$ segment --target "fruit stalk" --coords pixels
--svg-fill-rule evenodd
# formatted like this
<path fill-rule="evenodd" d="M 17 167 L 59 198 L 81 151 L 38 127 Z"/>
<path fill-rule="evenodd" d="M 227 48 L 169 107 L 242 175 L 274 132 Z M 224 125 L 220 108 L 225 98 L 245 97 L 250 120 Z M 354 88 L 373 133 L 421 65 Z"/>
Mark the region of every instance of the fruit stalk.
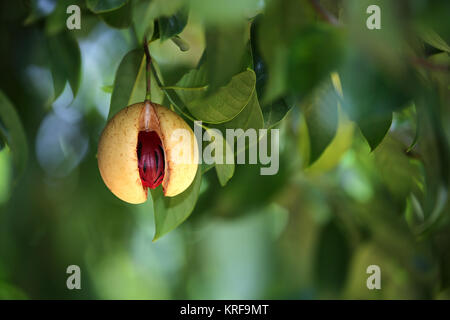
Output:
<path fill-rule="evenodd" d="M 151 56 L 149 51 L 147 38 L 145 36 L 144 41 L 144 49 L 146 60 L 146 92 L 145 101 L 151 101 Z"/>

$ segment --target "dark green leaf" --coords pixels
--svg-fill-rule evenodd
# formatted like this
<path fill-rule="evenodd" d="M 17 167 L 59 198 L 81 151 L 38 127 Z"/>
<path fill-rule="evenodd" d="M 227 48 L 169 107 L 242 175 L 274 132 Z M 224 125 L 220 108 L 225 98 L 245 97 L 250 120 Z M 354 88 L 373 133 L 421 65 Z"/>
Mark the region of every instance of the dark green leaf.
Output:
<path fill-rule="evenodd" d="M 299 95 L 303 96 L 307 94 L 333 71 L 337 68 L 341 60 L 343 51 L 341 32 L 339 29 L 326 25 L 316 25 L 312 27 L 305 28 L 298 34 L 290 47 L 287 65 L 288 68 L 287 73 L 288 82 L 287 86 L 290 91 Z"/>
<path fill-rule="evenodd" d="M 118 9 L 116 10 L 99 14 L 99 17 L 103 20 L 109 25 L 115 28 L 120 28 L 118 29 L 127 28 L 130 26 L 132 19 L 132 4 L 131 2 L 127 2 L 127 3 Z"/>
<path fill-rule="evenodd" d="M 316 89 L 311 100 L 305 107 L 304 114 L 308 130 L 310 145 L 310 149 L 309 164 L 314 163 L 320 156 L 333 139 L 337 131 L 338 119 L 338 96 L 330 79 Z"/>
<path fill-rule="evenodd" d="M 66 22 L 69 15 L 68 15 L 66 11 L 68 6 L 75 3 L 71 0 L 58 0 L 55 8 L 53 12 L 46 18 L 45 25 L 45 29 L 48 35 L 53 35 L 62 31 L 66 28 Z"/>
<path fill-rule="evenodd" d="M 120 110 L 134 103 L 145 100 L 145 71 L 144 64 L 145 66 L 144 53 L 142 49 L 136 49 L 126 54 L 122 60 L 116 73 L 108 118 L 109 119 Z"/>
<path fill-rule="evenodd" d="M 343 108 L 352 120 L 356 122 L 364 136 L 368 142 L 372 150 L 380 143 L 390 127 L 392 120 L 392 112 L 406 106 L 410 98 L 402 87 L 403 84 L 395 76 L 386 74 L 376 67 L 371 59 L 363 58 L 363 55 L 356 54 L 350 58 L 340 74 L 341 78 L 343 94 Z"/>
<path fill-rule="evenodd" d="M 210 86 L 208 90 L 215 91 L 220 87 L 228 83 L 232 76 L 243 70 L 244 56 L 247 41 L 249 36 L 245 24 L 243 23 L 232 27 L 219 27 L 221 26 L 208 27 L 206 31 L 206 65 L 208 81 Z"/>
<path fill-rule="evenodd" d="M 288 85 L 286 76 L 288 71 L 288 58 L 292 43 L 298 32 L 314 18 L 314 15 L 309 4 L 305 1 L 299 0 L 289 0 L 285 1 L 271 1 L 268 5 L 257 29 L 257 43 L 262 57 L 267 64 L 268 74 L 268 83 L 266 91 L 262 97 L 263 104 L 268 103 L 284 95 L 287 89 Z M 298 72 L 300 70 L 292 70 Z"/>
<path fill-rule="evenodd" d="M 186 25 L 188 20 L 188 11 L 186 7 L 180 10 L 172 16 L 166 17 L 164 16 L 158 19 L 159 27 L 159 31 L 161 40 L 165 40 L 170 38 L 182 32 Z"/>
<path fill-rule="evenodd" d="M 129 0 L 86 0 L 86 3 L 89 9 L 95 13 L 101 13 L 108 12 L 119 9 L 120 8 L 126 4 Z"/>
<path fill-rule="evenodd" d="M 62 92 L 68 80 L 71 87 L 74 98 L 78 91 L 81 75 L 81 56 L 80 49 L 76 40 L 69 32 L 63 32 L 49 37 L 48 40 L 51 70 L 53 79 L 55 100 Z"/>
<path fill-rule="evenodd" d="M 258 39 L 258 27 L 260 22 L 261 16 L 258 16 L 253 22 L 251 28 L 251 52 L 253 68 L 256 76 L 256 90 L 258 97 L 264 97 L 266 88 L 268 74 L 267 73 L 267 67 L 265 62 L 261 56 L 257 43 Z M 266 128 L 270 128 L 276 125 L 280 121 L 282 120 L 287 113 L 295 104 L 295 98 L 291 96 L 286 98 L 280 98 L 275 101 L 261 105 L 265 126 Z"/>
<path fill-rule="evenodd" d="M 319 288 L 320 289 L 326 292 L 337 294 L 342 290 L 346 282 L 351 254 L 351 249 L 345 234 L 333 220 L 325 226 L 321 232 L 315 259 L 314 275 Z"/>
<path fill-rule="evenodd" d="M 155 218 L 155 234 L 153 240 L 154 241 L 174 229 L 187 219 L 192 212 L 198 199 L 200 189 L 202 173 L 199 167 L 196 176 L 189 188 L 179 195 L 172 197 L 165 197 L 161 187 L 151 190 L 153 202 Z"/>
<path fill-rule="evenodd" d="M 17 179 L 21 177 L 25 170 L 28 157 L 28 145 L 24 129 L 20 119 L 14 107 L 6 95 L 0 90 L 0 140 L 4 141 L 9 147 L 12 153 L 15 174 Z"/>

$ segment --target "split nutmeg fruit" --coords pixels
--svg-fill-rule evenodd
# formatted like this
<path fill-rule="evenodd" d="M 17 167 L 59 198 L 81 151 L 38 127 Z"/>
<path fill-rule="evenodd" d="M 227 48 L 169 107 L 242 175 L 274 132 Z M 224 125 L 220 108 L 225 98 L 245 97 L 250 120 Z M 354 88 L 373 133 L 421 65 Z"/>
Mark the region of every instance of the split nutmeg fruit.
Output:
<path fill-rule="evenodd" d="M 131 203 L 136 204 L 145 202 L 147 198 L 147 188 L 153 189 L 162 184 L 164 196 L 172 197 L 181 193 L 189 187 L 196 175 L 198 164 L 198 151 L 197 142 L 191 128 L 187 124 L 179 115 L 163 106 L 146 101 L 131 105 L 117 113 L 107 124 L 100 138 L 98 149 L 98 164 L 101 175 L 105 183 L 112 193 L 122 200 Z"/>

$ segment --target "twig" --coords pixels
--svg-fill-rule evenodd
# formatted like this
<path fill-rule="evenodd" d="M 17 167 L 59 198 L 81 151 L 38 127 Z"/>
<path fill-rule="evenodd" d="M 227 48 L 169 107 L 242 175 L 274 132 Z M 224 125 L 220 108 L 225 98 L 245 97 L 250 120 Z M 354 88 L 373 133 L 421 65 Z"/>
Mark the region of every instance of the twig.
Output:
<path fill-rule="evenodd" d="M 340 25 L 340 24 L 337 18 L 331 13 L 327 10 L 320 4 L 319 0 L 312 0 L 308 1 L 310 2 L 312 6 L 322 19 L 328 22 L 333 25 L 337 26 Z"/>
<path fill-rule="evenodd" d="M 145 100 L 147 101 L 151 101 L 151 57 L 148 46 L 148 42 L 146 37 L 144 37 L 144 50 L 146 58 L 146 93 Z"/>

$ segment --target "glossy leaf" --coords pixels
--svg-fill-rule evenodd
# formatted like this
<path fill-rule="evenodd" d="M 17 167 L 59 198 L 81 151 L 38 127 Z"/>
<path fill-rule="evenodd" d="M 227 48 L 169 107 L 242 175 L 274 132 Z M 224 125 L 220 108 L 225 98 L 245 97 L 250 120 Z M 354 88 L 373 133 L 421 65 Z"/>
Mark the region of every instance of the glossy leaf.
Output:
<path fill-rule="evenodd" d="M 155 216 L 155 234 L 153 240 L 154 241 L 158 239 L 178 226 L 187 219 L 192 212 L 198 199 L 200 189 L 202 173 L 199 166 L 194 180 L 187 190 L 180 194 L 174 197 L 165 197 L 161 187 L 151 190 Z"/>
<path fill-rule="evenodd" d="M 131 104 L 144 100 L 145 96 L 145 64 L 144 53 L 142 49 L 135 49 L 126 54 L 122 60 L 116 73 L 108 118 L 109 119 L 120 110 Z"/>
<path fill-rule="evenodd" d="M 159 32 L 161 40 L 165 40 L 170 38 L 182 32 L 186 25 L 188 20 L 188 12 L 187 8 L 183 8 L 173 15 L 168 17 L 164 16 L 158 19 L 159 27 Z"/>
<path fill-rule="evenodd" d="M 27 140 L 23 126 L 14 106 L 5 94 L 0 90 L 0 137 L 10 148 L 12 155 L 16 180 L 21 177 L 25 170 L 28 158 L 28 147 Z"/>
<path fill-rule="evenodd" d="M 246 106 L 253 94 L 255 87 L 255 75 L 252 70 L 248 70 L 234 76 L 226 86 L 222 87 L 215 93 L 211 95 L 205 95 L 205 90 L 189 90 L 189 88 L 199 88 L 197 87 L 184 87 L 184 89 L 175 90 L 180 93 L 190 113 L 200 120 L 209 123 L 221 123 L 229 121 L 236 117 Z M 202 78 L 201 74 L 195 74 L 195 72 L 189 72 L 186 77 L 192 79 L 197 79 Z M 186 78 L 180 80 L 179 84 L 183 84 L 187 82 Z"/>

